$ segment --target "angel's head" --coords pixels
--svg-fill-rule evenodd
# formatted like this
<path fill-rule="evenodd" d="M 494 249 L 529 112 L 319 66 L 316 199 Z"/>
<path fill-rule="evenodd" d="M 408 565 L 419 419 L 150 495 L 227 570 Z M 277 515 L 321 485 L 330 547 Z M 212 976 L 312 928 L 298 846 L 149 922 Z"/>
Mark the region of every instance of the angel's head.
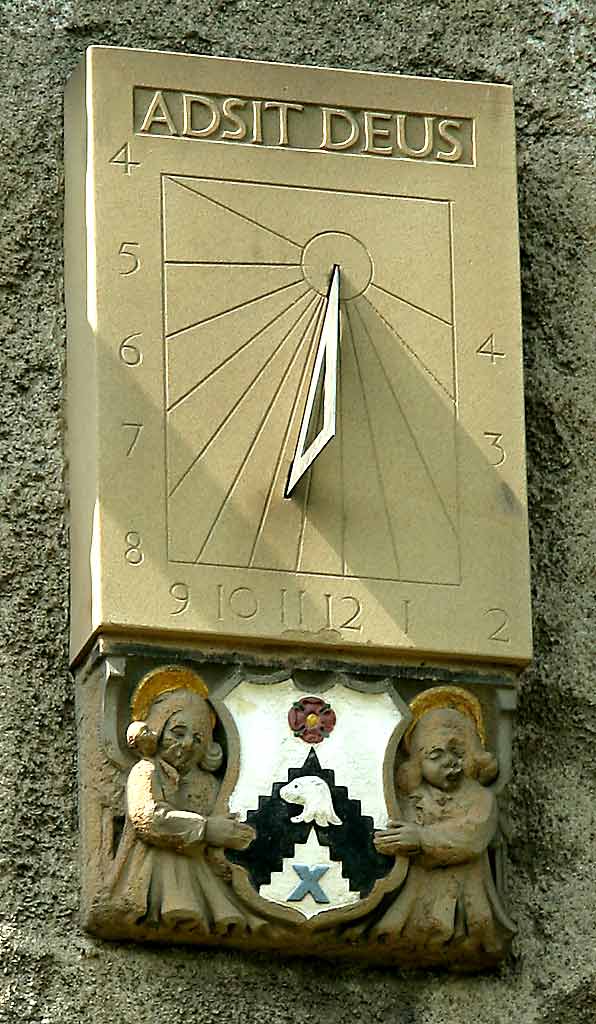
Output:
<path fill-rule="evenodd" d="M 420 717 L 409 738 L 409 757 L 400 768 L 398 774 L 398 786 L 404 792 L 411 792 L 423 781 L 436 788 L 448 792 L 456 791 L 465 777 L 476 779 L 482 784 L 487 784 L 496 778 L 498 769 L 497 762 L 493 755 L 484 750 L 477 728 L 469 715 L 450 707 L 440 707 L 428 711 Z"/>

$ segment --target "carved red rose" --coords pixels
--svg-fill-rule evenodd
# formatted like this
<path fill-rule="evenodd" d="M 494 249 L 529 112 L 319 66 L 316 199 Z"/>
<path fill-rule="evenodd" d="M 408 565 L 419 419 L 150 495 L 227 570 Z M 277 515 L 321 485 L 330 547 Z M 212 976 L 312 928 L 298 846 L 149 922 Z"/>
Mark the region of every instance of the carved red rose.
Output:
<path fill-rule="evenodd" d="M 335 713 L 329 704 L 320 698 L 309 696 L 295 702 L 288 712 L 288 723 L 295 736 L 299 737 L 307 743 L 315 744 L 320 742 L 331 733 L 336 723 L 336 717 Z"/>

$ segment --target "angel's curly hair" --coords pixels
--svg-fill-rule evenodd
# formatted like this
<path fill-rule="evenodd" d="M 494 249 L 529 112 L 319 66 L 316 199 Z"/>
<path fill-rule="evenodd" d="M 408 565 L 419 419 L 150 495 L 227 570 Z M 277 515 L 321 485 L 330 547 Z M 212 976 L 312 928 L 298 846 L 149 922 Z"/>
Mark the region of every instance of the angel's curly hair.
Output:
<path fill-rule="evenodd" d="M 396 780 L 398 789 L 406 795 L 411 793 L 422 783 L 422 762 L 425 755 L 425 748 L 420 742 L 421 734 L 424 730 L 439 720 L 439 715 L 445 724 L 451 724 L 464 741 L 465 751 L 463 765 L 465 777 L 475 779 L 482 785 L 489 785 L 498 775 L 498 763 L 495 756 L 484 749 L 476 727 L 468 716 L 452 708 L 445 708 L 432 709 L 422 715 L 412 732 L 410 746 L 411 754 L 399 767 Z"/>

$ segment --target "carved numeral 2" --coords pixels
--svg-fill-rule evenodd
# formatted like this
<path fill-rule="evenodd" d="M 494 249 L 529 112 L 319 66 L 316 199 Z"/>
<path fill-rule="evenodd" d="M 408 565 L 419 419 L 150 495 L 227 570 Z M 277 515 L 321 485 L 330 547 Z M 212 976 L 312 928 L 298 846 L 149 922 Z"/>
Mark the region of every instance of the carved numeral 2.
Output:
<path fill-rule="evenodd" d="M 487 615 L 495 615 L 499 617 L 499 621 L 495 629 L 489 634 L 488 639 L 502 643 L 510 643 L 510 638 L 506 633 L 507 626 L 509 625 L 509 615 L 504 609 L 498 608 L 491 608 L 484 613 Z"/>

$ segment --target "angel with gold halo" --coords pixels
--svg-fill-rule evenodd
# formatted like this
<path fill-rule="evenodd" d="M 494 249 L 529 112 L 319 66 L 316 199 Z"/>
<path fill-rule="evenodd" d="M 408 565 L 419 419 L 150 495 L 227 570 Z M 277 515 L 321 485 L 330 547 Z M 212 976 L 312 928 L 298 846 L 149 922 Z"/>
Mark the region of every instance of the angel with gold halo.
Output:
<path fill-rule="evenodd" d="M 127 730 L 127 744 L 140 758 L 130 771 L 126 785 L 126 817 L 124 830 L 115 860 L 111 890 L 119 910 L 130 922 L 141 926 L 191 929 L 198 932 L 224 934 L 232 929 L 250 930 L 264 923 L 239 905 L 222 872 L 223 848 L 245 849 L 256 835 L 251 827 L 238 821 L 234 815 L 212 815 L 220 786 L 214 774 L 223 762 L 223 751 L 213 738 L 215 716 L 207 701 L 207 687 L 201 678 L 186 667 L 170 666 L 150 672 L 137 686 L 131 702 L 133 720 Z"/>
<path fill-rule="evenodd" d="M 489 961 L 500 957 L 515 929 L 500 901 L 489 865 L 488 848 L 499 826 L 495 794 L 487 787 L 499 773 L 496 758 L 484 748 L 484 731 L 480 704 L 470 692 L 454 687 L 439 687 L 422 693 L 410 704 L 414 719 L 403 741 L 408 756 L 397 771 L 397 783 L 402 817 L 374 835 L 375 846 L 382 854 L 409 856 L 410 864 L 405 883 L 381 918 L 369 930 L 370 937 L 410 950 L 419 962 L 426 957 L 429 963 Z"/>

